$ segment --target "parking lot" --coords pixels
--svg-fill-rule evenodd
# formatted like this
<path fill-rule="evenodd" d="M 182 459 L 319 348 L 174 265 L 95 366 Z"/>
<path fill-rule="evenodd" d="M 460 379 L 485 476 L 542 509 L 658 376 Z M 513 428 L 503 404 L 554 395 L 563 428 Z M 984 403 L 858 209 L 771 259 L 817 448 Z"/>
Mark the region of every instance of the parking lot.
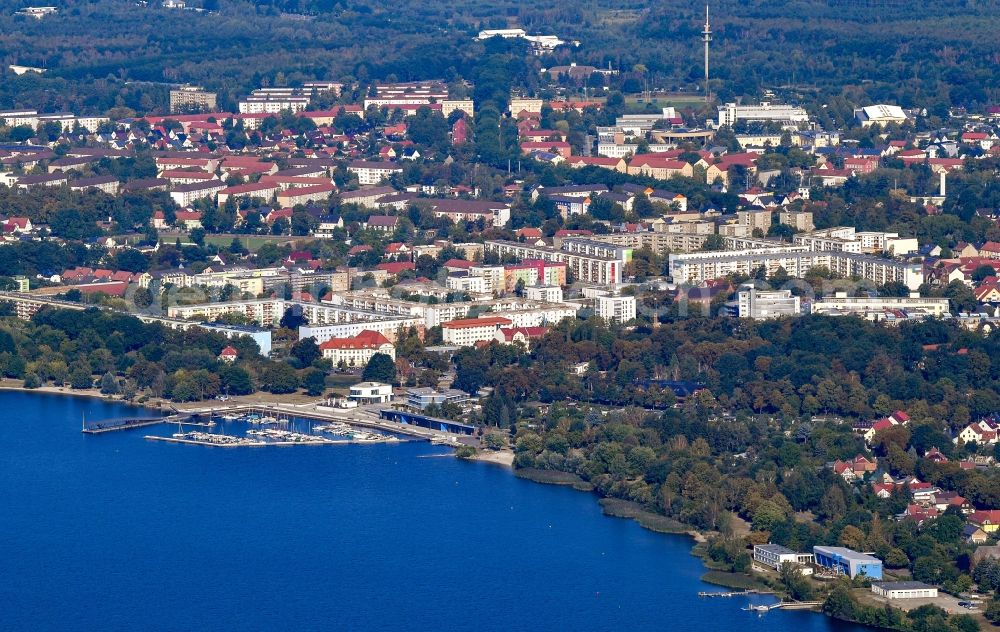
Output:
<path fill-rule="evenodd" d="M 864 600 L 865 602 L 883 605 L 887 603 L 893 607 L 908 611 L 915 609 L 921 606 L 930 604 L 941 608 L 951 614 L 979 614 L 982 608 L 976 607 L 970 609 L 958 605 L 962 600 L 947 594 L 939 592 L 938 598 L 930 598 L 887 599 L 874 594 L 868 589 L 863 589 L 865 593 Z"/>

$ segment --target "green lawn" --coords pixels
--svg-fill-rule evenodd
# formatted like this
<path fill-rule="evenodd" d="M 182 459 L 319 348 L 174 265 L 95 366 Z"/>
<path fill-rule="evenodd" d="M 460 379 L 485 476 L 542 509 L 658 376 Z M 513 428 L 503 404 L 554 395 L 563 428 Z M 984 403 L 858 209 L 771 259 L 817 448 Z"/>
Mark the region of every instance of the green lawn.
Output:
<path fill-rule="evenodd" d="M 286 236 L 254 235 L 205 235 L 205 245 L 214 245 L 222 249 L 228 248 L 231 244 L 234 237 L 238 237 L 243 245 L 252 252 L 256 252 L 261 246 L 267 243 L 285 244 L 296 239 Z M 161 237 L 161 243 L 174 243 L 176 236 L 172 235 Z M 181 238 L 182 243 L 188 241 L 186 238 Z"/>

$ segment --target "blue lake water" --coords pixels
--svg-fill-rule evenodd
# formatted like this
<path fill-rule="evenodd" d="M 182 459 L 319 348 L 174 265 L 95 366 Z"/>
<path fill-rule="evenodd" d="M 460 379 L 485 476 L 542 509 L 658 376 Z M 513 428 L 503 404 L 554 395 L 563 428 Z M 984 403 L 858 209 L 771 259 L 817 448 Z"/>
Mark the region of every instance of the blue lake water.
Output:
<path fill-rule="evenodd" d="M 157 427 L 89 436 L 79 433 L 82 415 L 92 420 L 127 414 L 131 410 L 94 400 L 0 391 L 0 630 L 151 630 L 645 630 L 859 632 L 865 628 L 836 623 L 823 616 L 799 612 L 773 612 L 761 617 L 741 610 L 747 599 L 699 599 L 698 590 L 718 590 L 698 580 L 704 571 L 687 538 L 654 534 L 629 521 L 604 517 L 593 495 L 524 481 L 495 466 L 431 457 L 446 451 L 424 443 L 224 449 L 144 441 L 145 433 L 169 434 L 175 428 Z"/>

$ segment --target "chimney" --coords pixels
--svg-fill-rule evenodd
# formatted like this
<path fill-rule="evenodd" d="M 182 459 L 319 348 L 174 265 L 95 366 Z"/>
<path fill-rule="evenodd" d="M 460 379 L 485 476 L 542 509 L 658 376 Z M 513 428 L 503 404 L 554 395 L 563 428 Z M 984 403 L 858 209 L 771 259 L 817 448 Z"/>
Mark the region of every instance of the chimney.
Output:
<path fill-rule="evenodd" d="M 939 194 L 941 198 L 946 198 L 946 172 L 943 168 L 940 174 L 940 190 Z"/>

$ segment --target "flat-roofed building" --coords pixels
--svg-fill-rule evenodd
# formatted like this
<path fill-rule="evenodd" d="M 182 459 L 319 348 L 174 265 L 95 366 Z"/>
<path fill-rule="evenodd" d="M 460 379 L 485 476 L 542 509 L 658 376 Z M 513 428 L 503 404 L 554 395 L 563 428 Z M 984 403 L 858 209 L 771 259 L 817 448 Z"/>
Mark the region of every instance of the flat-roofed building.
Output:
<path fill-rule="evenodd" d="M 909 313 L 919 313 L 929 317 L 940 318 L 949 312 L 950 304 L 948 298 L 922 297 L 917 292 L 913 292 L 907 297 L 873 296 L 850 296 L 845 292 L 837 292 L 834 296 L 815 299 L 810 305 L 810 313 L 829 315 L 855 315 L 870 320 L 881 320 L 881 315 L 888 310 L 901 310 Z"/>
<path fill-rule="evenodd" d="M 803 277 L 814 267 L 823 266 L 839 277 L 864 279 L 876 285 L 898 282 L 915 291 L 924 281 L 922 264 L 882 258 L 858 253 L 809 250 L 806 246 L 782 246 L 767 248 L 691 253 L 670 253 L 669 258 L 670 274 L 675 282 L 696 284 L 733 274 L 752 276 L 762 268 L 769 278 L 782 269 L 791 277 Z"/>
<path fill-rule="evenodd" d="M 169 97 L 170 113 L 186 113 L 195 110 L 209 112 L 214 112 L 217 107 L 217 93 L 206 91 L 197 86 L 186 85 L 176 89 L 170 90 Z"/>
<path fill-rule="evenodd" d="M 938 595 L 938 589 L 918 581 L 900 581 L 896 582 L 873 582 L 871 586 L 872 593 L 890 599 L 897 599 L 936 598 Z"/>
<path fill-rule="evenodd" d="M 846 575 L 853 579 L 858 575 L 862 575 L 870 579 L 882 579 L 882 561 L 877 558 L 867 554 L 858 552 L 845 547 L 831 546 L 813 546 L 813 553 L 817 565 L 840 574 Z"/>
<path fill-rule="evenodd" d="M 728 103 L 718 107 L 718 126 L 733 125 L 739 121 L 749 121 L 753 122 L 772 121 L 787 124 L 807 123 L 809 119 L 808 113 L 801 107 L 762 102 L 756 105 L 744 105 L 733 103 Z"/>
<path fill-rule="evenodd" d="M 519 260 L 536 259 L 567 264 L 568 270 L 578 281 L 607 285 L 616 285 L 622 282 L 624 268 L 631 255 L 631 250 L 597 242 L 589 250 L 608 247 L 619 255 L 614 257 L 543 246 L 535 246 L 523 243 L 491 240 L 485 243 L 486 252 L 502 257 L 509 256 Z"/>
<path fill-rule="evenodd" d="M 781 545 L 775 544 L 756 544 L 753 548 L 753 560 L 758 563 L 776 570 L 780 570 L 783 564 L 788 563 L 802 567 L 807 567 L 814 562 L 814 555 L 806 553 L 799 553 Z"/>
<path fill-rule="evenodd" d="M 616 323 L 620 324 L 628 322 L 636 318 L 637 310 L 637 302 L 635 296 L 598 296 L 595 300 L 595 315 L 610 323 Z"/>
<path fill-rule="evenodd" d="M 403 172 L 402 166 L 397 163 L 389 162 L 362 161 L 360 160 L 349 163 L 348 167 L 348 171 L 357 175 L 359 184 L 363 186 L 368 185 L 376 185 L 389 178 L 393 174 Z"/>
<path fill-rule="evenodd" d="M 375 382 L 361 382 L 361 383 L 351 386 L 349 390 L 348 399 L 352 400 L 362 405 L 367 404 L 381 404 L 390 402 L 393 394 L 391 385 Z"/>
<path fill-rule="evenodd" d="M 792 295 L 791 290 L 766 290 L 758 289 L 751 284 L 745 284 L 739 289 L 735 306 L 737 317 L 759 320 L 801 315 L 800 297 Z"/>

